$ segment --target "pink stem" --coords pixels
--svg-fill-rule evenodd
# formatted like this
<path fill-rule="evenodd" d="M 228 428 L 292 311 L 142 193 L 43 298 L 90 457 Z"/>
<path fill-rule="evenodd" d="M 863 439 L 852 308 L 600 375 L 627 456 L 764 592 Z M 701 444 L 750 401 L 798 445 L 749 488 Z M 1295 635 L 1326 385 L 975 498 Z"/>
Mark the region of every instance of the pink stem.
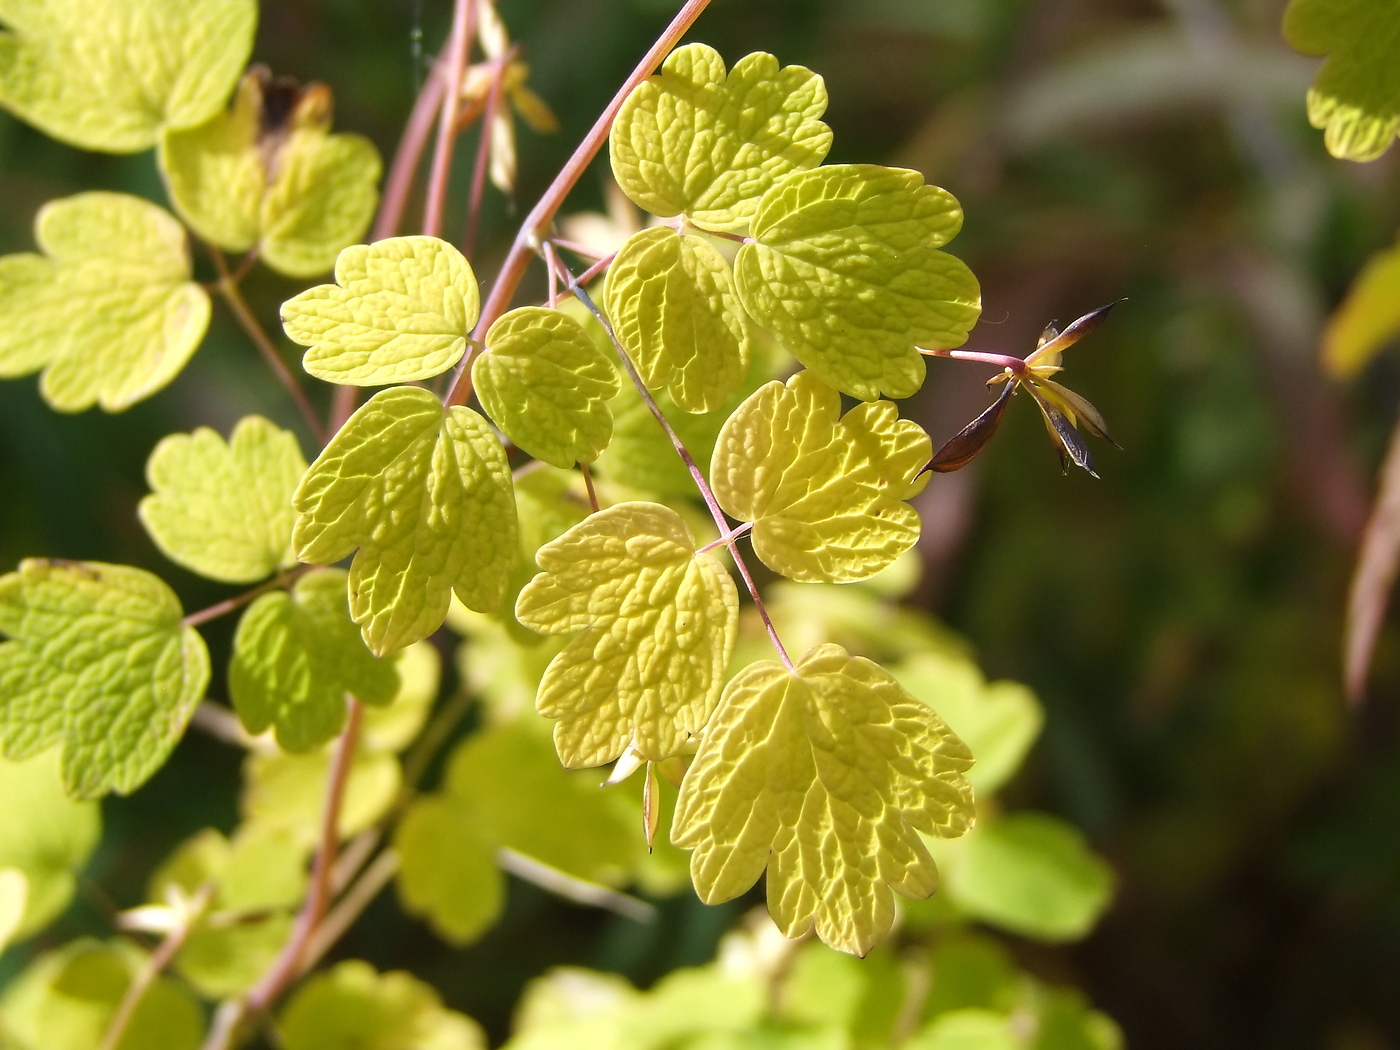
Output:
<path fill-rule="evenodd" d="M 463 75 L 469 52 L 472 30 L 473 0 L 455 0 L 452 28 L 449 38 L 445 80 L 446 93 L 439 115 L 438 131 L 424 210 L 423 233 L 430 236 L 440 235 L 457 128 L 456 118 L 460 100 Z"/>
<path fill-rule="evenodd" d="M 489 158 L 493 144 L 493 128 L 500 106 L 505 75 L 518 49 L 513 47 L 507 55 L 496 61 L 496 67 L 481 124 L 480 137 L 474 165 L 467 227 L 462 252 L 469 257 L 472 253 L 477 230 Z"/>

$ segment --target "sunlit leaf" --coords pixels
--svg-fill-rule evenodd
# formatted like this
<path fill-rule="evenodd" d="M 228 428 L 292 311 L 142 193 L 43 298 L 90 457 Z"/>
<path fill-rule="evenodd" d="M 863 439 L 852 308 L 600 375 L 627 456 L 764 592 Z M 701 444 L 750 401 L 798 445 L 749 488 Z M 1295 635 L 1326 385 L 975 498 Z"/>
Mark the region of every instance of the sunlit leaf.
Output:
<path fill-rule="evenodd" d="M 385 239 L 370 245 L 353 245 L 340 252 L 335 264 L 336 284 L 317 285 L 282 304 L 283 329 L 294 342 L 310 347 L 302 360 L 307 373 L 330 382 L 359 386 L 379 386 L 431 378 L 454 366 L 465 352 L 467 339 L 479 316 L 479 289 L 471 266 L 454 246 L 435 237 L 411 236 Z"/>
<path fill-rule="evenodd" d="M 144 0 L 2 0 L 0 18 L 9 31 L 0 35 L 0 103 L 50 136 L 81 148 L 118 153 L 139 152 L 155 144 L 160 128 L 191 128 L 212 116 L 226 100 L 251 51 L 257 16 L 256 0 L 183 0 L 175 3 Z"/>
<path fill-rule="evenodd" d="M 1023 1050 L 1027 1045 L 1019 1035 L 1016 1020 L 1009 1015 L 978 1008 L 968 1008 L 948 1012 L 939 1016 L 905 1044 L 906 1050 Z"/>
<path fill-rule="evenodd" d="M 283 78 L 273 79 L 266 68 L 258 65 L 243 77 L 231 107 L 196 127 L 166 130 L 161 137 L 158 159 L 174 207 L 203 239 L 230 252 L 257 249 L 260 259 L 279 272 L 293 277 L 311 277 L 330 271 L 339 252 L 362 237 L 374 214 L 381 163 L 375 146 L 363 136 L 331 133 L 331 94 L 324 84 L 302 87 Z"/>
<path fill-rule="evenodd" d="M 1356 161 L 1374 160 L 1387 150 L 1400 131 L 1400 66 L 1394 59 L 1400 44 L 1400 24 L 1392 0 L 1292 0 L 1284 14 L 1283 32 L 1289 43 L 1304 54 L 1328 56 L 1307 96 L 1308 114 L 1312 126 L 1323 129 L 1327 149 L 1335 157 Z"/>
<path fill-rule="evenodd" d="M 492 325 L 486 336 L 486 352 L 478 356 L 472 367 L 473 384 L 484 409 L 514 443 L 531 456 L 567 470 L 577 462 L 592 462 L 611 440 L 613 423 L 608 401 L 617 395 L 620 385 L 616 368 L 577 321 L 560 311 L 538 307 L 524 307 L 508 312 Z"/>
<path fill-rule="evenodd" d="M 400 685 L 393 660 L 377 658 L 367 650 L 349 614 L 345 571 L 326 568 L 301 577 L 291 591 L 274 591 L 259 597 L 244 613 L 237 628 L 229 674 L 230 697 L 242 723 L 253 735 L 275 726 L 278 744 L 287 751 L 304 751 L 320 745 L 338 735 L 345 723 L 348 695 L 368 704 L 384 705 L 393 699 Z"/>
<path fill-rule="evenodd" d="M 160 440 L 147 461 L 146 475 L 153 493 L 142 500 L 137 511 L 152 540 L 170 560 L 209 578 L 230 583 L 254 583 L 295 562 L 291 551 L 292 495 L 307 466 L 294 435 L 255 415 L 242 418 L 226 442 L 213 430 L 201 427 L 190 434 L 174 434 Z"/>
<path fill-rule="evenodd" d="M 414 644 L 396 654 L 393 663 L 399 682 L 398 690 L 388 705 L 366 708 L 363 714 L 360 735 L 361 748 L 368 752 L 396 752 L 404 750 L 417 738 L 438 696 L 441 679 L 441 658 L 432 643 L 425 640 Z"/>
<path fill-rule="evenodd" d="M 785 173 L 819 166 L 831 146 L 831 130 L 820 120 L 828 99 L 822 78 L 800 66 L 781 67 L 773 55 L 755 52 L 740 60 L 727 75 L 723 58 L 710 47 L 697 43 L 678 48 L 668 56 L 659 74 L 642 83 L 629 95 L 612 127 L 610 139 L 612 169 L 619 185 L 640 207 L 662 217 L 681 214 L 701 226 L 723 230 L 739 229 L 749 221 L 762 194 Z"/>
<path fill-rule="evenodd" d="M 3 801 L 4 817 L 0 821 L 0 869 L 16 872 L 25 882 L 18 915 L 6 939 L 19 939 L 44 928 L 65 909 L 76 891 L 76 875 L 96 847 L 101 833 L 100 810 L 96 802 L 69 799 L 60 776 L 58 750 L 51 750 L 18 763 L 0 759 L 0 797 Z"/>
<path fill-rule="evenodd" d="M 770 382 L 746 400 L 723 426 L 712 457 L 711 480 L 720 506 L 733 517 L 754 523 L 752 535 L 755 553 L 773 570 L 796 581 L 847 582 L 869 578 L 885 568 L 918 540 L 919 515 L 904 501 L 914 496 L 928 479 L 920 474 L 932 455 L 930 439 L 915 422 L 899 419 L 896 407 L 888 401 L 861 404 L 842 417 L 839 394 L 805 370 L 784 383 Z"/>
<path fill-rule="evenodd" d="M 43 370 L 39 391 L 57 411 L 78 412 L 97 404 L 109 412 L 120 411 L 162 389 L 181 371 L 205 334 L 211 312 L 208 294 L 193 280 L 185 232 L 174 217 L 154 204 L 121 193 L 89 192 L 47 203 L 35 218 L 35 239 L 42 253 L 0 256 L 0 377 L 11 378 Z"/>
<path fill-rule="evenodd" d="M 468 608 L 490 612 L 502 602 L 518 553 L 516 514 L 509 466 L 499 439 L 480 415 L 462 406 L 445 410 L 428 390 L 398 386 L 376 394 L 352 416 L 308 470 L 293 499 L 298 515 L 292 540 L 301 561 L 329 565 L 355 552 L 349 582 L 351 614 L 371 651 L 382 656 L 428 636 L 442 624 L 454 591 Z"/>
<path fill-rule="evenodd" d="M 697 892 L 708 904 L 730 899 L 746 891 L 767 868 L 768 910 L 783 933 L 796 937 L 815 926 L 818 937 L 833 947 L 864 956 L 894 920 L 893 891 L 916 900 L 929 896 L 937 886 L 937 871 L 918 833 L 954 838 L 966 831 L 973 818 L 972 790 L 964 774 L 972 766 L 972 754 L 935 713 L 904 691 L 887 671 L 834 645 L 824 645 L 803 655 L 793 672 L 770 660 L 751 664 L 730 681 L 683 783 L 671 837 L 676 844 L 694 850 L 691 869 Z"/>
<path fill-rule="evenodd" d="M 1324 365 L 1333 375 L 1343 378 L 1354 377 L 1389 343 L 1400 335 L 1400 247 L 1393 247 L 1373 254 L 1354 280 L 1344 300 L 1329 320 L 1322 339 L 1322 356 Z"/>
<path fill-rule="evenodd" d="M 436 932 L 451 944 L 462 945 L 472 942 L 496 920 L 504 906 L 505 878 L 497 866 L 495 846 L 480 827 L 470 806 L 450 795 L 433 795 L 416 798 L 396 827 L 394 845 L 401 859 L 397 882 L 399 896 L 408 913 L 428 918 Z"/>
<path fill-rule="evenodd" d="M 210 671 L 207 649 L 196 630 L 181 625 L 182 610 L 176 595 L 157 577 L 138 569 L 101 563 L 27 559 L 16 572 L 0 577 L 0 631 L 12 639 L 0 645 L 0 744 L 6 757 L 19 761 L 60 744 L 63 783 L 70 796 L 92 799 L 113 790 L 128 794 L 158 770 L 180 738 L 207 685 Z"/>
<path fill-rule="evenodd" d="M 694 414 L 719 408 L 744 382 L 749 370 L 750 351 L 747 321 L 735 293 L 729 264 L 703 236 L 681 236 L 666 226 L 639 232 L 622 248 L 608 270 L 606 312 L 615 332 L 648 388 L 666 388 L 679 408 Z"/>
<path fill-rule="evenodd" d="M 24 920 L 28 904 L 28 879 L 24 871 L 13 867 L 0 867 L 0 953 L 4 952 L 18 932 Z"/>
<path fill-rule="evenodd" d="M 545 634 L 577 634 L 546 670 L 536 703 L 540 713 L 558 720 L 553 736 L 561 759 L 567 767 L 597 765 L 615 760 L 629 745 L 646 758 L 660 760 L 683 751 L 705 723 L 716 702 L 736 636 L 738 603 L 735 587 L 723 565 L 709 554 L 697 554 L 690 530 L 676 512 L 656 504 L 629 502 L 601 510 L 539 550 L 536 559 L 544 571 L 520 592 L 515 612 L 523 625 Z"/>
<path fill-rule="evenodd" d="M 262 832 L 282 831 L 307 848 L 319 844 L 333 744 L 324 749 L 305 753 L 253 753 L 244 761 L 244 786 L 239 807 L 246 821 Z M 347 839 L 371 826 L 385 814 L 397 796 L 403 780 L 399 762 L 393 754 L 359 750 L 352 761 L 337 825 L 340 838 Z"/>
<path fill-rule="evenodd" d="M 953 238 L 962 225 L 962 210 L 950 193 L 925 183 L 918 172 L 867 165 L 832 165 L 786 177 L 766 193 L 753 220 L 752 241 L 741 248 L 734 266 L 740 299 L 752 318 L 775 333 L 785 349 L 827 383 L 862 400 L 911 396 L 923 383 L 925 364 L 916 347 L 940 349 L 961 346 L 980 312 L 979 283 L 962 261 L 937 249 Z"/>

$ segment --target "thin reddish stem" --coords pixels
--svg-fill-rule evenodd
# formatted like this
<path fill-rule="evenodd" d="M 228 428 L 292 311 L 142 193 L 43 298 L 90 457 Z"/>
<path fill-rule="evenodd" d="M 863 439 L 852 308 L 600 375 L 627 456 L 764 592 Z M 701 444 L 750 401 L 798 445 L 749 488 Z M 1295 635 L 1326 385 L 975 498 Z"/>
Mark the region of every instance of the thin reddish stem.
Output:
<path fill-rule="evenodd" d="M 423 232 L 430 236 L 440 236 L 457 129 L 456 117 L 460 100 L 463 76 L 470 49 L 474 8 L 473 0 L 455 0 L 453 21 L 448 43 L 445 70 L 445 96 L 440 110 L 437 136 L 424 209 Z"/>
<path fill-rule="evenodd" d="M 577 242 L 552 236 L 549 240 L 558 248 L 564 249 L 582 257 L 593 260 L 598 260 L 608 257 L 608 253 L 599 250 Z"/>
<path fill-rule="evenodd" d="M 508 308 L 542 235 L 573 188 L 605 142 L 617 113 L 634 88 L 652 74 L 708 5 L 711 0 L 688 0 L 642 59 L 524 221 L 498 274 L 483 309 L 475 331 L 477 340 Z M 458 367 L 446 399 L 448 405 L 462 405 L 471 395 L 470 368 L 474 354 L 468 354 Z"/>
<path fill-rule="evenodd" d="M 932 349 L 919 348 L 919 352 L 927 356 L 939 357 L 983 363 L 1010 370 L 1017 376 L 1025 375 L 1029 369 L 1024 359 L 1015 356 L 962 350 Z"/>
<path fill-rule="evenodd" d="M 445 95 L 445 79 L 440 65 L 435 63 L 415 102 L 392 162 L 371 236 L 374 241 L 394 236 L 399 232 L 408 203 L 434 123 L 440 111 Z"/>
<path fill-rule="evenodd" d="M 462 252 L 469 257 L 472 253 L 479 220 L 489 159 L 493 146 L 493 129 L 500 107 L 506 71 L 519 49 L 514 47 L 504 56 L 495 62 L 495 70 L 481 123 L 477 153 L 474 164 L 467 225 Z"/>
<path fill-rule="evenodd" d="M 302 575 L 310 570 L 311 566 L 302 565 L 282 574 L 244 593 L 188 615 L 181 622 L 183 626 L 195 627 L 228 614 L 253 601 L 265 593 L 286 587 Z"/>
<path fill-rule="evenodd" d="M 593 513 L 597 513 L 600 509 L 600 505 L 589 465 L 581 462 L 580 467 L 584 479 L 590 506 Z"/>
<path fill-rule="evenodd" d="M 736 537 L 739 530 L 732 531 L 711 488 L 692 456 L 647 388 L 616 335 L 609 321 L 570 272 L 569 277 L 571 291 L 602 325 L 637 391 L 681 458 L 703 498 L 721 534 L 727 537 L 726 544 L 763 621 L 770 640 L 789 673 L 795 673 L 795 669 L 781 641 L 751 574 L 737 546 Z"/>

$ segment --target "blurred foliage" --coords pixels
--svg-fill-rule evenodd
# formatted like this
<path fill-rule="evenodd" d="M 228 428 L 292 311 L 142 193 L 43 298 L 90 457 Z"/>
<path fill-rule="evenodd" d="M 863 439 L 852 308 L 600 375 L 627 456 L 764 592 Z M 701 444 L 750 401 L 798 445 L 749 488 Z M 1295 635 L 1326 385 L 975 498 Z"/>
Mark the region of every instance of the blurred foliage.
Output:
<path fill-rule="evenodd" d="M 835 162 L 875 159 L 916 168 L 957 195 L 968 215 L 955 249 L 982 281 L 986 308 L 969 347 L 1025 356 L 1045 324 L 1123 296 L 1129 299 L 1075 355 L 1076 388 L 1106 411 L 1126 452 L 1099 455 L 1100 480 L 1060 473 L 1027 398 L 1014 398 L 1000 434 L 972 468 L 935 478 L 919 499 L 923 577 L 906 603 L 931 609 L 972 643 L 990 678 L 1025 681 L 1045 705 L 1045 732 L 1002 795 L 1008 808 L 1048 811 L 1076 825 L 1116 872 L 1117 902 L 1089 939 L 1070 947 L 939 934 L 947 915 L 906 915 L 907 951 L 950 957 L 909 1028 L 925 1047 L 1018 1045 L 1006 1018 L 1039 1017 L 1039 1032 L 1088 1027 L 1078 1046 L 1104 1046 L 1106 1026 L 1059 986 L 1074 984 L 1139 1047 L 1318 1047 L 1353 1050 L 1400 1046 L 1400 836 L 1399 633 L 1382 629 L 1367 708 L 1343 708 L 1337 659 L 1348 571 L 1400 387 L 1394 355 L 1378 355 L 1349 388 L 1323 380 L 1316 358 L 1325 319 L 1371 254 L 1393 244 L 1400 217 L 1398 151 L 1364 166 L 1331 160 L 1303 102 L 1318 65 L 1284 46 L 1278 0 L 716 0 L 695 33 L 731 60 L 758 48 L 821 72 L 829 85 Z M 378 970 L 325 979 L 326 1002 L 343 985 L 384 988 L 382 1013 L 471 1014 L 500 1043 L 526 984 L 520 1046 L 574 1009 L 560 966 L 618 973 L 631 983 L 589 975 L 582 999 L 617 1004 L 618 1025 L 696 976 L 659 977 L 679 967 L 727 965 L 721 937 L 756 899 L 706 909 L 690 893 L 656 898 L 654 922 L 578 907 L 510 878 L 500 921 L 469 949 L 449 949 L 385 893 L 332 956 L 369 958 Z M 301 421 L 225 314 L 216 310 L 209 340 L 167 393 L 116 416 L 52 414 L 30 380 L 0 384 L 0 565 L 28 556 L 83 557 L 159 569 L 192 609 L 226 593 L 163 562 L 135 519 L 147 454 L 161 436 L 262 411 L 295 430 Z M 445 0 L 288 0 L 264 7 L 253 54 L 275 71 L 333 87 L 336 128 L 368 136 L 388 157 L 449 14 Z M 5 982 L 31 957 L 85 933 L 107 937 L 110 912 L 146 901 L 146 877 L 178 844 L 206 827 L 234 827 L 239 751 L 194 731 L 145 789 L 101 804 L 106 832 L 62 921 L 0 962 Z M 518 134 L 519 204 L 532 202 L 675 7 L 664 0 L 501 0 L 500 9 L 562 131 Z M 97 187 L 161 199 L 154 157 L 81 154 L 0 113 L 0 251 L 29 250 L 33 215 L 46 200 Z M 779 1003 L 758 1003 L 738 1024 L 767 1033 L 835 1027 L 858 1045 L 880 1045 L 882 972 L 917 980 L 919 958 L 826 962 L 819 945 L 799 947 Z M 51 956 L 13 989 L 37 1026 L 56 996 L 82 997 L 99 1028 L 138 959 L 93 940 Z M 990 402 L 978 368 L 937 361 L 912 409 L 938 445 Z M 877 641 L 894 660 L 958 649 L 886 608 L 854 612 L 841 630 Z M 504 254 L 518 217 L 513 201 L 491 194 L 477 236 L 483 273 Z M 365 751 L 364 813 L 389 806 L 399 781 L 395 742 Z M 325 755 L 250 757 L 262 772 L 318 784 Z M 260 269 L 245 287 L 265 319 L 299 286 Z M 482 718 L 521 699 L 499 667 Z M 603 208 L 602 164 L 576 195 L 578 210 Z M 232 623 L 208 630 L 216 666 L 227 660 Z M 400 969 L 432 984 L 446 1005 L 395 977 Z M 475 136 L 466 137 L 457 169 L 467 179 Z M 466 217 L 449 209 L 445 231 L 455 237 Z"/>

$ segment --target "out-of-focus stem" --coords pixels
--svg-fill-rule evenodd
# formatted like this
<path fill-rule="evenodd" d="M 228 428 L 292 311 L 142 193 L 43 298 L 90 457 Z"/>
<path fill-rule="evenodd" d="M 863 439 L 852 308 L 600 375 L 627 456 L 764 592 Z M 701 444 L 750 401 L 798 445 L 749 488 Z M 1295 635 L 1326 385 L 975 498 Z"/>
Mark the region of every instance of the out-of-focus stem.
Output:
<path fill-rule="evenodd" d="M 428 236 L 440 236 L 447 188 L 457 131 L 457 116 L 464 72 L 470 49 L 475 0 L 455 0 L 453 21 L 448 44 L 444 75 L 445 95 L 439 114 L 438 131 L 424 208 L 423 231 Z"/>
<path fill-rule="evenodd" d="M 463 245 L 463 253 L 469 257 L 472 253 L 479 220 L 489 159 L 492 148 L 495 122 L 500 109 L 505 76 L 518 51 L 518 47 L 513 47 L 506 55 L 497 60 L 486 105 L 482 119 L 477 153 L 474 164 L 467 224 Z"/>

